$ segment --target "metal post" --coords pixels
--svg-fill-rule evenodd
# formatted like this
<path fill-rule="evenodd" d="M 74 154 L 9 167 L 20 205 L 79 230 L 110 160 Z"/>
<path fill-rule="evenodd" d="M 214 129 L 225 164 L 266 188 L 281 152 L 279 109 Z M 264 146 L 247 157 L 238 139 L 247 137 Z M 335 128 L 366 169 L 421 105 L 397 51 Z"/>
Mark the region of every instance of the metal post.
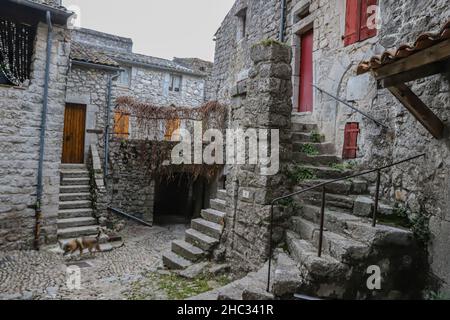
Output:
<path fill-rule="evenodd" d="M 320 232 L 318 257 L 321 257 L 322 255 L 323 238 L 324 228 L 325 213 L 326 197 L 326 190 L 325 186 L 323 186 L 322 195 L 322 205 L 321 209 L 320 228 Z"/>
<path fill-rule="evenodd" d="M 381 170 L 378 170 L 377 173 L 377 180 L 376 189 L 375 200 L 373 218 L 373 227 L 376 227 L 377 223 L 377 217 L 379 202 L 380 183 L 381 181 Z"/>
<path fill-rule="evenodd" d="M 273 225 L 273 219 L 274 203 L 271 204 L 269 231 L 269 254 L 268 269 L 268 273 L 267 288 L 266 290 L 269 294 L 270 292 L 271 270 L 272 260 L 272 245 Z"/>

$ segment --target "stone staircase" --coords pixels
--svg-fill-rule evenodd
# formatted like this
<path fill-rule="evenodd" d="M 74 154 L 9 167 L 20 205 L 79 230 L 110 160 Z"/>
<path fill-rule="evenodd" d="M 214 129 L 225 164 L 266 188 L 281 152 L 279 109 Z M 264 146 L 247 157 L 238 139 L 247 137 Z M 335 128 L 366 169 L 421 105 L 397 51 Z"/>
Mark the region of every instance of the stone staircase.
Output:
<path fill-rule="evenodd" d="M 292 298 L 295 293 L 321 298 L 355 299 L 386 298 L 414 293 L 420 286 L 412 280 L 417 278 L 414 269 L 420 261 L 417 246 L 410 231 L 402 228 L 379 224 L 373 228 L 371 218 L 374 206 L 370 190 L 375 189 L 364 179 L 352 179 L 331 184 L 327 186 L 325 225 L 322 256 L 318 258 L 322 190 L 316 190 L 298 196 L 294 199 L 297 206 L 296 213 L 291 219 L 285 234 L 287 252 L 278 254 L 276 261 L 273 282 L 273 292 L 276 298 Z M 343 161 L 335 156 L 334 145 L 325 142 L 322 136 L 318 142 L 318 135 L 310 133 L 317 130 L 317 126 L 296 123 L 293 127 L 294 156 L 298 166 L 307 170 L 314 176 L 297 184 L 296 191 L 328 181 L 351 175 L 353 171 L 333 166 Z M 379 266 L 383 273 L 383 289 L 374 291 L 367 288 L 367 269 L 374 265 Z M 380 215 L 393 215 L 393 208 L 384 204 L 380 204 Z M 309 151 L 313 145 L 315 152 L 308 154 L 304 152 L 306 144 Z M 412 281 L 405 281 L 409 276 Z"/>
<path fill-rule="evenodd" d="M 93 212 L 90 191 L 90 181 L 89 172 L 85 164 L 63 164 L 61 167 L 61 176 L 60 197 L 58 219 L 57 223 L 58 227 L 58 239 L 61 244 L 76 238 L 87 237 L 95 237 L 98 233 L 99 226 L 97 221 L 93 216 Z M 107 251 L 112 250 L 112 245 L 105 243 L 109 240 L 107 235 L 101 235 L 101 251 Z"/>
<path fill-rule="evenodd" d="M 202 210 L 200 218 L 192 220 L 190 229 L 186 230 L 185 236 L 185 240 L 176 240 L 172 242 L 171 251 L 164 253 L 162 257 L 164 266 L 173 270 L 181 270 L 189 267 L 203 259 L 208 258 L 215 246 L 219 244 L 224 228 L 224 220 L 226 213 L 226 190 L 218 190 L 216 199 L 211 200 L 211 208 Z"/>

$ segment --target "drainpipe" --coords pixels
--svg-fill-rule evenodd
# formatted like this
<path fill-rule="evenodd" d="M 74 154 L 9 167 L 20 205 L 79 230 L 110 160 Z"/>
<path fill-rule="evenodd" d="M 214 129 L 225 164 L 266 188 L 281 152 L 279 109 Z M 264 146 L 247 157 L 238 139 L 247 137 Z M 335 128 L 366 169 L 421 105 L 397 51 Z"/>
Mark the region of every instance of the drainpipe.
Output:
<path fill-rule="evenodd" d="M 286 0 L 282 0 L 281 3 L 281 13 L 280 26 L 279 41 L 282 43 L 284 43 L 284 31 L 286 16 Z"/>
<path fill-rule="evenodd" d="M 109 146 L 110 126 L 111 116 L 112 94 L 112 81 L 117 78 L 120 74 L 121 70 L 115 74 L 108 77 L 107 98 L 107 103 L 105 115 L 105 124 L 104 145 L 105 145 L 104 150 L 104 169 L 105 185 L 106 185 L 108 174 L 109 176 L 108 164 Z"/>
<path fill-rule="evenodd" d="M 46 19 L 48 28 L 47 37 L 46 67 L 45 72 L 43 106 L 41 117 L 40 143 L 37 184 L 37 197 L 35 211 L 35 220 L 36 218 L 35 233 L 34 246 L 36 250 L 40 250 L 40 238 L 42 218 L 42 206 L 43 184 L 43 167 L 45 148 L 45 139 L 47 119 L 48 101 L 50 70 L 51 54 L 53 35 L 53 29 L 50 11 L 46 11 Z"/>

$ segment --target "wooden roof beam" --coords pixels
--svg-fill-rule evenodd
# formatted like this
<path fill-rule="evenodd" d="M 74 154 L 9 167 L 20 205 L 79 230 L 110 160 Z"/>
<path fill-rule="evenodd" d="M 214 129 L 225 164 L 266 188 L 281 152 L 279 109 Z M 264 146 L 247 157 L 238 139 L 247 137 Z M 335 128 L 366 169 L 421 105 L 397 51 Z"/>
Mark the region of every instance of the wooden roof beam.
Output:
<path fill-rule="evenodd" d="M 388 89 L 423 126 L 437 139 L 442 139 L 444 136 L 445 125 L 425 104 L 417 95 L 416 96 L 407 85 L 403 83 L 388 88 Z"/>
<path fill-rule="evenodd" d="M 420 51 L 408 57 L 403 58 L 397 61 L 372 70 L 376 80 L 381 80 L 401 74 L 406 74 L 422 67 L 441 62 L 450 60 L 450 38 L 440 43 Z M 444 73 L 444 70 L 440 71 Z"/>

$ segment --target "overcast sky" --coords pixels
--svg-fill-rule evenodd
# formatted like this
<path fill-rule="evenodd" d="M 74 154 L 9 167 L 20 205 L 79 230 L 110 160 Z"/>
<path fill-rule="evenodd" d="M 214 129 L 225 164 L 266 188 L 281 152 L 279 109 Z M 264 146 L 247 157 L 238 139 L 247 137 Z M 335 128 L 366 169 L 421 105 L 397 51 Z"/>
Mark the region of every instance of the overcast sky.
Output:
<path fill-rule="evenodd" d="M 235 0 L 128 0 L 124 1 L 112 0 L 63 0 L 63 4 L 67 7 L 74 5 L 79 7 L 81 11 L 81 26 L 87 28 L 132 38 L 134 42 L 134 52 L 170 59 L 174 57 L 196 57 L 212 61 L 214 56 L 214 46 L 213 37 L 223 19 L 231 8 Z"/>

